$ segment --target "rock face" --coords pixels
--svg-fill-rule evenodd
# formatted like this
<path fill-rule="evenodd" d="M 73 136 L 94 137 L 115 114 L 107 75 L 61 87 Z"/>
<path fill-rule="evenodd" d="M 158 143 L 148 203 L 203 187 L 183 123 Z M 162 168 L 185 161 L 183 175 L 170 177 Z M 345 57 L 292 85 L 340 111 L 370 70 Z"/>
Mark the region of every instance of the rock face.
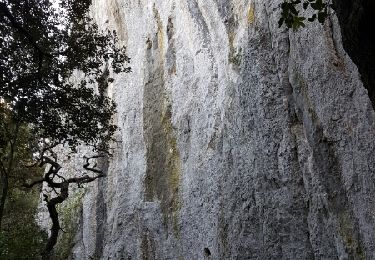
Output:
<path fill-rule="evenodd" d="M 120 128 L 113 156 L 108 165 L 108 176 L 92 185 L 83 200 L 83 207 L 72 253 L 72 259 L 375 259 L 375 113 L 356 67 L 343 48 L 338 18 L 333 14 L 323 26 L 315 23 L 295 32 L 277 28 L 280 1 L 228 0 L 94 0 L 92 11 L 99 24 L 117 30 L 132 59 L 132 73 L 117 76 L 110 90 L 119 107 L 115 120 Z"/>

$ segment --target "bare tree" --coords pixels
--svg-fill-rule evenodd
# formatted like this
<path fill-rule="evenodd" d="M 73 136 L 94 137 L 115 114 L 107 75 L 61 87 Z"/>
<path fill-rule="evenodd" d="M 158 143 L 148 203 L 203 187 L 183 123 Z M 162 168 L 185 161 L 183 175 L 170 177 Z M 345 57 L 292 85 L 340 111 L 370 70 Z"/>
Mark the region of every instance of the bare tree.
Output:
<path fill-rule="evenodd" d="M 39 184 L 46 183 L 48 187 L 54 191 L 54 196 L 52 197 L 45 192 L 43 195 L 51 220 L 52 220 L 51 233 L 49 237 L 45 248 L 43 252 L 43 259 L 49 259 L 52 251 L 57 242 L 58 237 L 61 227 L 59 219 L 59 215 L 57 209 L 57 205 L 63 203 L 69 196 L 69 188 L 71 184 L 75 184 L 80 187 L 84 184 L 92 182 L 101 177 L 105 177 L 104 173 L 101 169 L 97 168 L 97 164 L 95 160 L 105 156 L 103 155 L 97 155 L 89 157 L 85 157 L 85 162 L 83 165 L 83 171 L 74 175 L 76 177 L 65 177 L 59 174 L 62 167 L 57 161 L 57 155 L 51 150 L 46 150 L 39 160 L 39 166 L 48 168 L 47 169 L 43 177 L 30 183 L 25 183 L 23 187 L 31 188 Z M 48 152 L 50 156 L 45 155 Z"/>

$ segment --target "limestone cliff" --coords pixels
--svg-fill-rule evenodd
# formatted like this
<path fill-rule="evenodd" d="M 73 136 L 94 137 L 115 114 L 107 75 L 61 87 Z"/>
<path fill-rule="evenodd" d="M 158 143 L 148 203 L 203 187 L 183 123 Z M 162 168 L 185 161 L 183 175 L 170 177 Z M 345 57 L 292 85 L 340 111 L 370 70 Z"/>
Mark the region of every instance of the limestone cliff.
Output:
<path fill-rule="evenodd" d="M 343 48 L 340 26 L 334 13 L 324 25 L 313 23 L 296 32 L 277 28 L 280 0 L 95 0 L 92 9 L 94 17 L 101 25 L 117 30 L 132 59 L 132 73 L 116 76 L 110 90 L 118 105 L 118 112 L 114 120 L 120 128 L 114 154 L 108 165 L 108 176 L 92 185 L 83 199 L 83 207 L 72 253 L 72 259 L 335 259 L 375 259 L 375 115 L 367 91 L 363 86 L 357 68 Z"/>

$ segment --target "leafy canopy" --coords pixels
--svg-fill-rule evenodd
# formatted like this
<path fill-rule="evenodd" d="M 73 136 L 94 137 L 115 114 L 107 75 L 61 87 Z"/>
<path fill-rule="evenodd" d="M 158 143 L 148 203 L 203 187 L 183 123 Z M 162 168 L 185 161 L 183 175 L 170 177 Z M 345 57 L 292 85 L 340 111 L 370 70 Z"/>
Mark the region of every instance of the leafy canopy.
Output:
<path fill-rule="evenodd" d="M 111 116 L 115 111 L 115 104 L 106 96 L 106 82 L 111 81 L 108 77 L 108 72 L 111 68 L 114 73 L 129 72 L 130 68 L 125 65 L 130 61 L 125 52 L 125 47 L 118 45 L 118 37 L 114 31 L 100 31 L 88 14 L 88 9 L 92 1 L 87 0 L 60 0 L 58 6 L 52 4 L 50 0 L 1 0 L 0 6 L 0 94 L 1 102 L 5 102 L 10 108 L 14 122 L 28 123 L 42 137 L 58 143 L 66 142 L 73 148 L 82 143 L 91 144 L 98 148 L 107 149 L 107 144 L 115 130 L 115 126 L 111 122 Z M 71 77 L 80 73 L 82 77 Z"/>

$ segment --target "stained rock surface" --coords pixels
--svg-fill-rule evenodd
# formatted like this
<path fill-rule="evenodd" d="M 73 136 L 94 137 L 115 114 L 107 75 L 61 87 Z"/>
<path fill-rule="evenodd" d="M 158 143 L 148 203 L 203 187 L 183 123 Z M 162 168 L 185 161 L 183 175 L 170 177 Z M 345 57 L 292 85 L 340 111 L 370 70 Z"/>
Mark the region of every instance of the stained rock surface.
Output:
<path fill-rule="evenodd" d="M 278 27 L 280 0 L 93 0 L 92 14 L 101 26 L 117 30 L 131 57 L 132 73 L 116 76 L 109 90 L 118 105 L 118 112 L 114 119 L 120 129 L 116 136 L 114 155 L 109 161 L 108 176 L 91 185 L 85 196 L 72 251 L 72 259 L 375 259 L 375 114 L 357 68 L 343 48 L 340 26 L 334 13 L 323 25 L 313 23 L 295 32 Z"/>

